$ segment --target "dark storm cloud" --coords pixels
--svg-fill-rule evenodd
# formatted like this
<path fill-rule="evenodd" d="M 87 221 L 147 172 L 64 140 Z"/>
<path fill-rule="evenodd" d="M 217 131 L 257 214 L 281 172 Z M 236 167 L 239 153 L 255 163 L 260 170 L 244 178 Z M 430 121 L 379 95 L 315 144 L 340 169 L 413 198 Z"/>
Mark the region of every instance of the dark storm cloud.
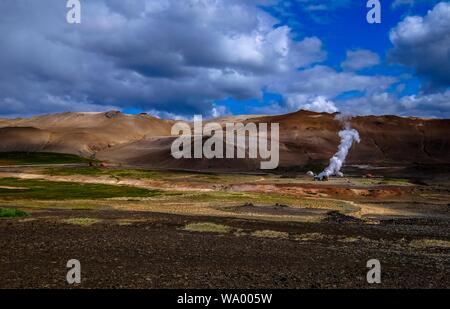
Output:
<path fill-rule="evenodd" d="M 214 107 L 211 101 L 228 97 L 241 99 L 259 97 L 269 75 L 279 74 L 322 60 L 325 55 L 321 48 L 321 41 L 315 38 L 308 38 L 300 42 L 292 41 L 287 27 L 273 28 L 276 21 L 254 5 L 268 1 L 213 1 L 207 0 L 171 1 L 108 1 L 100 0 L 82 1 L 82 23 L 78 25 L 68 25 L 65 19 L 67 10 L 65 1 L 55 0 L 40 1 L 24 0 L 5 0 L 0 3 L 0 11 L 9 13 L 0 22 L 0 33 L 3 47 L 0 51 L 0 103 L 2 107 L 0 113 L 4 115 L 25 114 L 70 110 L 101 110 L 106 107 L 139 107 L 146 110 L 158 110 L 177 113 L 209 113 Z"/>

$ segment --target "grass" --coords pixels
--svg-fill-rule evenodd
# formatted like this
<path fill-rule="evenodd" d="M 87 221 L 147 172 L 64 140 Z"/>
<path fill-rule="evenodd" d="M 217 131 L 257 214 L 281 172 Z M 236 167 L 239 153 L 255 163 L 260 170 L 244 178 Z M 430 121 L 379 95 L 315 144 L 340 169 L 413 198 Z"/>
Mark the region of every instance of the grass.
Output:
<path fill-rule="evenodd" d="M 72 182 L 60 182 L 45 180 L 41 180 L 6 178 L 0 179 L 0 199 L 6 205 L 16 205 L 17 201 L 21 201 L 31 208 L 85 210 L 103 208 L 108 208 L 162 212 L 167 213 L 213 215 L 223 216 L 236 215 L 240 217 L 257 217 L 261 219 L 279 219 L 277 215 L 239 214 L 227 209 L 231 206 L 237 206 L 249 203 L 260 206 L 272 206 L 276 204 L 288 205 L 294 207 L 317 209 L 337 210 L 343 213 L 351 213 L 359 209 L 344 201 L 302 197 L 272 192 L 268 193 L 256 192 L 233 192 L 224 190 L 210 191 L 191 191 L 163 190 L 140 188 L 132 186 L 122 186 L 107 184 L 92 184 Z M 272 176 L 250 175 L 208 174 L 198 173 L 166 171 L 151 171 L 136 169 L 125 169 L 90 167 L 70 167 L 62 166 L 53 168 L 45 168 L 46 173 L 63 176 L 76 174 L 96 176 L 102 175 L 114 177 L 119 177 L 153 179 L 159 181 L 167 181 L 171 183 L 183 182 L 183 185 L 201 182 L 208 182 L 216 184 L 223 184 L 241 182 L 265 181 Z M 289 220 L 297 220 L 294 215 Z M 307 220 L 303 216 L 298 220 Z"/>
<path fill-rule="evenodd" d="M 233 228 L 229 226 L 212 223 L 206 223 L 208 222 L 204 223 L 193 223 L 187 224 L 184 228 L 184 230 L 192 232 L 215 233 L 221 233 L 223 234 L 231 232 Z"/>
<path fill-rule="evenodd" d="M 0 198 L 4 200 L 66 200 L 75 199 L 86 200 L 125 197 L 154 197 L 162 193 L 158 190 L 151 190 L 133 187 L 98 184 L 89 184 L 66 182 L 55 182 L 40 180 L 22 180 L 14 178 L 2 178 L 0 181 Z M 11 189 L 6 187 L 15 187 L 18 189 Z"/>
<path fill-rule="evenodd" d="M 410 181 L 408 179 L 396 178 L 384 178 L 381 182 L 382 184 L 391 185 L 402 185 L 406 186 L 407 185 L 411 185 Z"/>
<path fill-rule="evenodd" d="M 288 205 L 291 207 L 336 210 L 346 214 L 360 209 L 343 201 L 300 197 L 277 193 L 214 191 L 188 191 L 162 190 L 104 184 L 93 184 L 70 182 L 61 182 L 42 180 L 7 178 L 0 178 L 0 199 L 7 208 L 9 204 L 14 207 L 19 202 L 31 209 L 66 209 L 73 210 L 108 209 L 133 210 L 179 214 L 193 214 L 215 216 L 236 216 L 244 218 L 257 218 L 261 220 L 281 220 L 308 221 L 312 218 L 301 216 L 297 217 L 293 215 L 289 217 L 276 215 L 242 214 L 229 210 L 230 206 L 237 206 L 249 203 L 260 206 L 272 206 L 276 204 Z"/>
<path fill-rule="evenodd" d="M 200 173 L 177 171 L 159 171 L 155 170 L 133 169 L 107 168 L 93 167 L 54 167 L 45 169 L 45 173 L 52 176 L 71 176 L 75 175 L 92 176 L 107 176 L 115 178 L 149 179 L 154 180 L 177 182 L 214 183 L 235 183 L 241 181 L 245 182 L 254 181 L 260 178 L 252 175 L 218 174 Z"/>
<path fill-rule="evenodd" d="M 147 179 L 154 179 L 159 177 L 159 173 L 155 172 L 142 170 L 124 169 L 116 169 L 93 167 L 62 167 L 57 168 L 50 168 L 46 170 L 46 174 L 54 176 L 69 176 L 74 175 L 95 176 L 99 176 L 122 177 L 126 178 Z"/>
<path fill-rule="evenodd" d="M 356 237 L 348 236 L 350 237 L 342 237 L 339 239 L 338 240 L 339 242 L 351 244 L 352 243 L 357 243 L 361 242 L 370 243 L 376 243 L 376 241 L 363 237 L 360 236 Z"/>
<path fill-rule="evenodd" d="M 276 238 L 285 239 L 289 238 L 289 234 L 285 232 L 282 232 L 270 230 L 263 230 L 261 231 L 256 231 L 251 234 L 251 235 L 255 237 L 266 238 Z"/>
<path fill-rule="evenodd" d="M 299 241 L 316 241 L 321 240 L 325 238 L 326 238 L 326 236 L 320 233 L 308 233 L 304 234 L 296 235 L 295 239 Z"/>
<path fill-rule="evenodd" d="M 102 221 L 102 220 L 91 218 L 69 218 L 71 219 L 67 219 L 63 220 L 64 223 L 73 225 L 84 226 L 90 226 L 94 224 L 96 224 Z"/>
<path fill-rule="evenodd" d="M 277 204 L 288 205 L 293 207 L 297 206 L 302 208 L 340 210 L 344 213 L 356 211 L 357 209 L 342 201 L 322 199 L 306 198 L 299 197 L 274 193 L 251 193 L 235 192 L 215 191 L 217 192 L 188 193 L 184 194 L 180 199 L 185 200 L 190 200 L 193 202 L 224 202 L 242 204 L 250 203 L 261 206 L 272 206 Z"/>
<path fill-rule="evenodd" d="M 29 215 L 27 212 L 18 209 L 4 208 L 0 208 L 0 218 L 8 218 L 21 217 L 25 217 Z"/>
<path fill-rule="evenodd" d="M 450 249 L 450 241 L 445 240 L 431 239 L 417 239 L 419 240 L 414 240 L 409 244 L 413 247 L 418 248 L 445 248 Z"/>
<path fill-rule="evenodd" d="M 148 222 L 148 220 L 142 219 L 119 219 L 115 222 L 120 226 L 130 226 L 137 223 L 141 223 Z"/>
<path fill-rule="evenodd" d="M 0 165 L 34 165 L 57 164 L 66 164 L 87 163 L 92 160 L 79 157 L 75 155 L 64 154 L 50 153 L 45 153 L 11 152 L 0 153 Z"/>
<path fill-rule="evenodd" d="M 240 206 L 249 203 L 260 206 L 272 206 L 277 204 L 288 205 L 291 207 L 334 210 L 344 213 L 349 213 L 360 209 L 345 202 L 334 200 L 306 198 L 292 196 L 275 193 L 249 193 L 218 191 L 205 192 L 199 191 L 164 191 L 158 196 L 147 198 L 138 198 L 131 200 L 115 199 L 111 200 L 111 207 L 119 209 L 134 210 L 139 209 L 139 210 L 165 213 L 213 216 L 236 216 L 244 218 L 257 218 L 263 220 L 281 220 L 308 221 L 313 220 L 308 216 L 281 216 L 268 214 L 266 215 L 236 212 L 233 207 Z M 321 219 L 321 215 L 316 218 Z"/>

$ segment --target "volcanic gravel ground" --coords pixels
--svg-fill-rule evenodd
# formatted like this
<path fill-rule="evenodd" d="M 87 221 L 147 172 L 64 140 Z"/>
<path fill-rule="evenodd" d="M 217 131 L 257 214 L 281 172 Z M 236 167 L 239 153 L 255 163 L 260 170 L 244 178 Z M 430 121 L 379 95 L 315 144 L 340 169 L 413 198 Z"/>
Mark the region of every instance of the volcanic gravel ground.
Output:
<path fill-rule="evenodd" d="M 331 222 L 318 224 L 250 221 L 230 218 L 188 217 L 163 214 L 110 211 L 50 211 L 34 214 L 32 220 L 0 219 L 0 288 L 74 288 L 66 283 L 67 261 L 71 259 L 80 259 L 82 270 L 82 283 L 77 288 L 356 288 L 439 288 L 450 288 L 450 248 L 444 248 L 413 249 L 409 244 L 413 239 L 449 239 L 449 222 L 420 221 L 414 222 L 391 221 L 377 225 L 366 225 L 359 223 L 341 223 Z M 187 223 L 209 222 L 233 227 L 233 231 L 223 234 L 191 232 L 183 229 Z M 372 258 L 380 259 L 382 266 L 382 284 L 374 286 L 366 282 L 366 262 Z M 102 219 L 100 223 L 89 226 L 81 226 L 66 224 L 61 220 L 73 217 L 86 217 Z M 252 232 L 268 230 L 289 233 L 287 238 L 264 238 L 252 236 Z M 325 235 L 306 241 L 297 240 L 296 235 Z M 118 219 L 138 219 L 147 221 L 137 221 L 129 225 L 119 225 Z M 346 242 L 338 239 L 353 238 L 360 239 Z"/>

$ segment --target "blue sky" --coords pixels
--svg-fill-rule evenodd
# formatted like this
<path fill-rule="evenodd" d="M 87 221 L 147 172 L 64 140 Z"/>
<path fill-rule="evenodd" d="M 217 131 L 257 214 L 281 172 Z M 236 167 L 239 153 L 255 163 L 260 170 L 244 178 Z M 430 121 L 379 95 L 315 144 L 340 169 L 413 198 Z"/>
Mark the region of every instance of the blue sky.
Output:
<path fill-rule="evenodd" d="M 0 68 L 0 117 L 18 117 L 57 112 L 121 110 L 127 113 L 147 112 L 161 118 L 190 118 L 197 113 L 211 118 L 234 114 L 282 114 L 304 109 L 322 112 L 342 112 L 359 115 L 393 114 L 403 116 L 450 117 L 450 0 L 381 0 L 381 24 L 369 24 L 366 19 L 367 11 L 366 0 L 101 0 L 81 1 L 81 24 L 68 24 L 66 20 L 67 8 L 64 0 L 5 0 L 0 3 L 0 11 L 9 13 L 0 20 Z"/>
<path fill-rule="evenodd" d="M 366 1 L 309 1 L 314 5 L 322 4 L 328 9 L 308 10 L 308 4 L 299 2 L 295 1 L 282 1 L 276 6 L 261 6 L 268 12 L 279 19 L 277 26 L 288 26 L 292 29 L 293 35 L 299 40 L 304 37 L 313 36 L 319 37 L 328 53 L 327 59 L 322 63 L 338 70 L 345 59 L 347 50 L 367 49 L 376 53 L 380 56 L 380 64 L 360 71 L 366 75 L 383 75 L 396 76 L 409 75 L 401 81 L 404 86 L 400 91 L 395 87 L 390 87 L 389 92 L 399 96 L 409 96 L 419 93 L 421 89 L 421 83 L 420 78 L 416 77 L 413 69 L 391 62 L 388 58 L 388 52 L 393 46 L 389 38 L 389 32 L 400 22 L 408 16 L 424 16 L 440 1 L 416 1 L 394 4 L 395 1 L 382 1 L 382 24 L 369 24 L 366 19 L 366 15 L 369 10 L 366 6 Z M 242 114 L 249 113 L 256 106 L 265 105 L 272 101 L 283 101 L 282 95 L 277 93 L 265 93 L 263 98 L 239 101 L 231 98 L 217 102 L 226 106 L 234 114 Z M 363 97 L 364 93 L 354 91 L 346 93 L 342 93 L 335 98 L 337 102 L 353 97 Z"/>

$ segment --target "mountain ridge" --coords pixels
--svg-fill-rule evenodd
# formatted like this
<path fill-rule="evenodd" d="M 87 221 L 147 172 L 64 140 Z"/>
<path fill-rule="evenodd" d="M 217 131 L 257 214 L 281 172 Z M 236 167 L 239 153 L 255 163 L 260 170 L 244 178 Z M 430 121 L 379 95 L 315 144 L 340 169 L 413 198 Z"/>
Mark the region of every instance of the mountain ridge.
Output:
<path fill-rule="evenodd" d="M 220 159 L 216 160 L 196 159 L 176 160 L 171 157 L 170 147 L 175 137 L 170 135 L 174 120 L 163 120 L 146 114 L 128 115 L 115 111 L 95 113 L 62 113 L 15 119 L 0 119 L 0 152 L 24 151 L 29 152 L 50 152 L 74 154 L 89 158 L 95 158 L 116 163 L 149 167 L 184 169 L 212 170 L 217 169 L 245 171 L 258 169 L 259 160 L 232 160 Z M 362 142 L 354 146 L 350 152 L 347 164 L 369 164 L 373 165 L 396 164 L 431 163 L 435 164 L 450 163 L 450 119 L 429 119 L 412 117 L 387 116 L 355 116 L 350 121 L 353 127 L 360 132 Z M 292 113 L 272 116 L 239 116 L 214 119 L 204 122 L 231 122 L 280 123 L 280 167 L 289 168 L 315 163 L 326 164 L 339 145 L 338 133 L 342 128 L 342 123 L 336 119 L 336 114 L 318 113 L 306 111 L 300 111 Z"/>

